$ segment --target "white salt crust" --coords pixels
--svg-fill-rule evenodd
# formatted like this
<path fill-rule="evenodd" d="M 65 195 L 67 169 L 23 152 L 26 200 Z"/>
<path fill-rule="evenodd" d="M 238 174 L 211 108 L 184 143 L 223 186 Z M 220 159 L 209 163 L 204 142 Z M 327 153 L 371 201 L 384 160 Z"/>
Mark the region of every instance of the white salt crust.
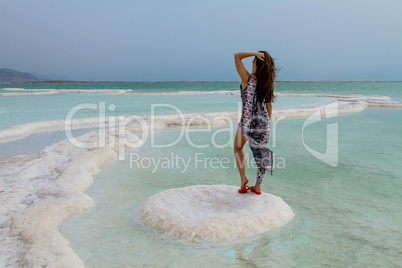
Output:
<path fill-rule="evenodd" d="M 277 120 L 297 118 L 307 118 L 319 111 L 327 116 L 335 116 L 343 114 L 359 112 L 369 107 L 385 107 L 398 108 L 402 107 L 402 101 L 392 101 L 388 96 L 362 95 L 332 94 L 310 94 L 288 93 L 277 93 L 276 96 L 281 97 L 325 97 L 336 98 L 338 101 L 331 103 L 299 108 L 293 108 L 275 109 L 273 115 L 272 119 Z M 161 128 L 184 125 L 189 121 L 194 125 L 203 126 L 207 125 L 207 121 L 217 126 L 232 121 L 239 122 L 241 115 L 241 111 L 223 111 L 221 112 L 197 113 L 175 114 L 163 115 L 152 117 L 145 115 L 141 116 L 137 115 L 127 115 L 116 117 L 73 118 L 69 124 L 72 129 L 80 129 L 97 127 L 101 124 L 110 124 L 111 119 L 117 120 L 121 123 L 115 122 L 116 125 L 130 125 L 134 123 L 136 125 L 131 129 L 137 129 L 138 122 L 142 122 L 150 126 L 152 121 L 155 123 L 156 128 Z M 9 128 L 0 130 L 0 143 L 21 139 L 32 134 L 50 131 L 64 130 L 66 125 L 66 120 L 47 120 L 49 121 L 32 122 L 13 126 Z M 108 94 L 117 94 L 150 95 L 154 94 L 163 95 L 186 95 L 209 94 L 218 94 L 229 95 L 238 94 L 238 92 L 224 91 L 202 92 L 193 92 L 162 93 L 120 93 L 114 92 Z"/>
<path fill-rule="evenodd" d="M 197 185 L 181 188 L 177 188 L 158 193 L 150 197 L 142 205 L 140 209 L 140 217 L 146 224 L 159 230 L 168 235 L 174 236 L 197 242 L 210 242 L 227 241 L 257 235 L 285 225 L 290 221 L 295 215 L 290 207 L 279 197 L 266 193 L 257 196 L 254 192 L 249 192 L 242 194 L 237 193 L 238 187 L 223 185 Z"/>
<path fill-rule="evenodd" d="M 126 144 L 121 139 L 118 134 L 109 132 L 103 134 L 98 131 L 94 131 L 78 137 L 82 142 L 103 141 L 106 146 L 89 148 L 75 146 L 67 140 L 59 142 L 47 147 L 37 154 L 16 156 L 2 163 L 0 167 L 0 267 L 84 267 L 84 264 L 74 252 L 69 243 L 58 231 L 60 224 L 70 216 L 84 211 L 94 206 L 94 201 L 87 195 L 83 193 L 93 182 L 93 174 L 98 172 L 100 166 L 118 160 L 118 151 Z M 137 136 L 129 132 L 132 139 L 136 138 L 140 142 Z M 112 141 L 117 141 L 113 146 Z"/>

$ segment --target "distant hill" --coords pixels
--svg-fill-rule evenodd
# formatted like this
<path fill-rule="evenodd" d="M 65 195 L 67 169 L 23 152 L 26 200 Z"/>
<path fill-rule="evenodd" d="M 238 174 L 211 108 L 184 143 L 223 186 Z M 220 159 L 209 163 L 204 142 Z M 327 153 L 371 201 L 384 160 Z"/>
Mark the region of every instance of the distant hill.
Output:
<path fill-rule="evenodd" d="M 23 73 L 15 70 L 9 69 L 1 69 L 0 67 L 0 83 L 22 82 L 38 81 L 38 79 L 34 76 L 31 74 L 27 73 Z"/>

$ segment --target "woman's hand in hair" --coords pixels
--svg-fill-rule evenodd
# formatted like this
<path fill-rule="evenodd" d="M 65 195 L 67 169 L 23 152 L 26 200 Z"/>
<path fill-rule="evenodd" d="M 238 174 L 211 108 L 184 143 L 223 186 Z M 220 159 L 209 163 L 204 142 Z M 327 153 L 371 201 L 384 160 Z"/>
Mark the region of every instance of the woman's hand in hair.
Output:
<path fill-rule="evenodd" d="M 242 81 L 242 88 L 247 83 L 249 75 L 249 73 L 244 66 L 241 59 L 254 56 L 263 61 L 265 61 L 265 54 L 261 52 L 239 52 L 234 54 L 235 64 L 237 71 Z"/>
<path fill-rule="evenodd" d="M 265 54 L 261 52 L 257 52 L 256 55 L 256 57 L 260 60 L 265 61 Z"/>

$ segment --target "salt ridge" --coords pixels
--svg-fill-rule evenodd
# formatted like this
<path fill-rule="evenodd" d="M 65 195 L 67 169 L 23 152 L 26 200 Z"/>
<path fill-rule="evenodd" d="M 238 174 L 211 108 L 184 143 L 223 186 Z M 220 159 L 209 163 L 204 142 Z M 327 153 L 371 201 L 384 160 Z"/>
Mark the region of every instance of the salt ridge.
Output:
<path fill-rule="evenodd" d="M 79 89 L 64 90 L 56 89 L 19 89 L 6 88 L 1 90 L 15 90 L 32 91 L 36 91 L 34 92 L 22 92 L 4 93 L 0 93 L 0 96 L 24 96 L 45 95 L 53 95 L 62 94 L 83 93 L 95 93 L 112 94 L 110 95 L 117 94 L 122 94 L 126 92 L 132 90 L 127 90 L 121 89 L 123 90 L 103 89 L 93 89 L 89 90 Z"/>
<path fill-rule="evenodd" d="M 98 139 L 105 142 L 106 147 L 82 148 L 76 147 L 67 140 L 59 142 L 47 147 L 37 154 L 16 156 L 2 163 L 0 185 L 0 202 L 1 206 L 0 223 L 0 266 L 5 267 L 9 265 L 21 267 L 84 267 L 83 263 L 73 251 L 67 240 L 58 233 L 59 225 L 70 216 L 84 211 L 94 206 L 94 201 L 83 192 L 92 184 L 94 174 L 98 172 L 100 166 L 117 160 L 118 155 L 117 151 L 126 145 L 119 135 L 112 132 L 102 133 L 98 130 L 79 136 L 80 141 L 88 143 Z M 136 136 L 131 133 L 131 139 Z"/>
<path fill-rule="evenodd" d="M 392 101 L 388 96 L 362 95 L 328 94 L 314 94 L 278 93 L 277 96 L 290 97 L 326 97 L 335 98 L 339 101 L 335 104 L 325 104 L 299 108 L 275 109 L 273 115 L 273 120 L 280 119 L 306 118 L 313 114 L 318 110 L 325 111 L 326 115 L 335 114 L 342 114 L 359 112 L 369 107 L 383 107 L 402 108 L 402 101 Z M 50 120 L 46 121 L 34 122 L 17 125 L 6 129 L 0 130 L 0 143 L 21 139 L 31 134 L 49 131 L 63 130 L 65 127 L 65 120 Z M 98 127 L 99 123 L 108 124 L 111 117 L 93 117 L 91 118 L 76 118 L 72 120 L 71 128 L 76 129 L 81 129 L 85 128 Z M 238 111 L 221 111 L 223 112 L 199 113 L 186 113 L 184 118 L 188 121 L 189 119 L 201 116 L 210 120 L 219 116 L 227 117 L 234 121 L 240 118 Z M 177 121 L 181 119 L 178 114 L 163 116 L 155 116 L 155 121 L 168 127 L 177 125 Z M 150 116 L 125 115 L 123 121 L 143 121 L 150 125 L 151 120 Z M 197 123 L 203 125 L 200 119 Z"/>

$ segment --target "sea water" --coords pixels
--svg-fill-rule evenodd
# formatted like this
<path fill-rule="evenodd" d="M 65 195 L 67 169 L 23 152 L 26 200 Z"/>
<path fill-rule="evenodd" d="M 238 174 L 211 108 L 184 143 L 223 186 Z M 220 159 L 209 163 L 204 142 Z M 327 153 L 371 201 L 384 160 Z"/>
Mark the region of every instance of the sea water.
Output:
<path fill-rule="evenodd" d="M 0 93 L 42 91 L 65 89 L 100 90 L 118 90 L 122 89 L 131 92 L 146 92 L 150 93 L 157 92 L 199 91 L 208 91 L 239 90 L 240 82 L 160 82 L 156 83 L 45 83 L 6 84 L 0 84 Z M 394 99 L 402 100 L 402 82 L 354 82 L 279 82 L 275 83 L 275 91 L 287 93 L 328 93 L 351 94 L 386 95 Z"/>
<path fill-rule="evenodd" d="M 401 109 L 367 109 L 360 113 L 344 115 L 317 123 L 305 128 L 302 136 L 304 119 L 282 120 L 275 125 L 275 136 L 271 133 L 270 147 L 275 151 L 274 176 L 264 175 L 263 191 L 279 196 L 292 208 L 296 215 L 295 219 L 287 226 L 260 236 L 228 243 L 191 243 L 167 236 L 143 224 L 138 218 L 138 207 L 152 194 L 169 189 L 199 184 L 218 184 L 239 185 L 238 172 L 233 160 L 233 132 L 219 132 L 214 138 L 222 149 L 211 145 L 212 133 L 191 133 L 191 141 L 211 146 L 202 149 L 194 149 L 187 139 L 181 139 L 175 146 L 156 150 L 147 143 L 139 149 L 127 152 L 126 160 L 114 162 L 102 168 L 101 172 L 94 177 L 94 184 L 85 192 L 95 200 L 96 206 L 81 215 L 76 215 L 62 225 L 60 232 L 70 242 L 73 249 L 88 267 L 103 266 L 154 266 L 168 263 L 174 266 L 194 265 L 227 266 L 263 265 L 276 266 L 400 266 L 401 216 L 402 207 L 400 194 L 402 171 L 399 164 L 401 157 Z M 5 128 L 21 123 L 63 119 L 70 107 L 83 101 L 93 103 L 108 101 L 110 96 L 86 93 L 49 96 L 17 96 L 12 106 L 8 105 L 10 97 L 0 97 L 2 111 L 5 115 L 1 121 Z M 328 88 L 333 88 L 334 93 L 366 93 L 392 96 L 394 100 L 400 98 L 400 83 L 355 83 L 362 88 L 349 92 L 345 83 L 311 83 L 311 87 L 305 92 L 328 93 Z M 0 150 L 2 154 L 32 153 L 52 143 L 66 138 L 63 132 L 49 132 L 4 144 L 9 150 Z M 200 100 L 200 96 L 183 96 L 182 104 L 175 104 L 186 112 L 203 111 L 205 102 L 211 101 L 211 110 L 236 109 L 239 96 L 210 96 Z M 315 158 L 307 151 L 308 147 L 325 154 L 326 142 L 326 126 L 337 122 L 339 130 L 339 166 L 332 167 Z M 178 156 L 194 161 L 186 168 L 180 165 L 170 168 L 156 168 L 152 165 L 136 166 L 134 160 L 130 168 L 130 153 L 145 159 Z M 142 96 L 146 106 L 137 110 L 121 99 L 112 99 L 116 104 L 116 114 L 148 113 L 150 104 L 155 103 L 155 96 Z M 156 132 L 155 141 L 161 143 L 175 140 L 181 129 L 171 128 Z M 283 99 L 283 107 L 319 103 L 318 99 L 296 98 L 278 98 L 278 103 Z M 207 159 L 195 165 L 195 152 L 203 159 L 213 158 L 228 159 L 231 163 L 219 168 L 209 165 Z M 246 144 L 245 149 L 248 155 L 247 176 L 252 179 L 255 175 L 251 153 Z M 24 112 L 31 99 L 23 97 L 35 97 L 38 102 Z M 97 111 L 88 109 L 89 114 L 76 114 L 81 117 L 97 116 Z M 61 107 L 60 111 L 49 113 L 49 106 L 56 110 Z M 236 105 L 228 101 L 230 97 L 235 97 Z M 170 103 L 179 98 L 164 99 L 158 96 Z M 182 87 L 191 88 L 190 82 Z"/>
<path fill-rule="evenodd" d="M 71 94 L 38 96 L 0 96 L 0 129 L 4 129 L 16 125 L 33 122 L 52 120 L 65 120 L 69 114 L 74 118 L 85 118 L 101 116 L 101 112 L 106 116 L 114 116 L 135 114 L 138 115 L 156 115 L 178 113 L 203 112 L 224 111 L 235 111 L 241 108 L 241 101 L 239 95 L 198 95 L 195 97 L 184 95 L 106 95 L 98 93 L 75 93 Z M 306 97 L 301 99 L 296 97 L 288 97 L 284 98 L 278 98 L 274 104 L 274 108 L 302 107 L 320 104 L 328 103 L 334 100 L 333 98 Z M 77 111 L 72 110 L 75 106 Z M 105 108 L 101 110 L 102 104 Z"/>
<path fill-rule="evenodd" d="M 239 175 L 234 162 L 232 143 L 233 137 L 229 130 L 215 136 L 216 143 L 220 145 L 229 144 L 221 148 L 212 147 L 212 133 L 195 133 L 190 137 L 199 144 L 211 145 L 203 149 L 194 149 L 186 139 L 182 139 L 174 146 L 157 150 L 148 143 L 138 150 L 130 152 L 134 156 L 130 162 L 129 153 L 126 161 L 119 161 L 105 167 L 94 179 L 94 184 L 86 193 L 96 201 L 96 206 L 82 215 L 78 215 L 62 225 L 61 232 L 70 242 L 75 251 L 88 267 L 113 266 L 206 266 L 216 267 L 227 266 L 320 267 L 324 266 L 337 267 L 359 266 L 372 267 L 395 267 L 401 265 L 400 250 L 402 223 L 402 200 L 400 195 L 402 171 L 400 163 L 402 148 L 400 141 L 402 126 L 393 123 L 402 120 L 401 109 L 367 109 L 360 113 L 324 120 L 305 129 L 302 137 L 303 119 L 281 121 L 276 128 L 276 140 L 270 140 L 270 147 L 275 152 L 274 177 L 266 173 L 261 190 L 281 197 L 297 215 L 291 223 L 277 230 L 250 238 L 224 243 L 194 243 L 168 236 L 143 224 L 138 213 L 140 206 L 149 196 L 165 190 L 200 184 L 215 185 L 239 185 Z M 305 145 L 324 154 L 325 150 L 326 125 L 338 123 L 339 135 L 339 164 L 333 167 L 314 157 L 306 150 Z M 187 169 L 183 163 L 167 168 L 159 168 L 148 161 L 141 163 L 139 159 L 171 158 L 172 154 L 190 161 Z M 181 129 L 173 128 L 156 133 L 155 142 L 175 141 Z M 246 143 L 246 173 L 253 185 L 256 171 L 251 162 L 252 154 Z M 229 163 L 220 165 L 209 162 L 213 158 L 228 159 Z"/>

